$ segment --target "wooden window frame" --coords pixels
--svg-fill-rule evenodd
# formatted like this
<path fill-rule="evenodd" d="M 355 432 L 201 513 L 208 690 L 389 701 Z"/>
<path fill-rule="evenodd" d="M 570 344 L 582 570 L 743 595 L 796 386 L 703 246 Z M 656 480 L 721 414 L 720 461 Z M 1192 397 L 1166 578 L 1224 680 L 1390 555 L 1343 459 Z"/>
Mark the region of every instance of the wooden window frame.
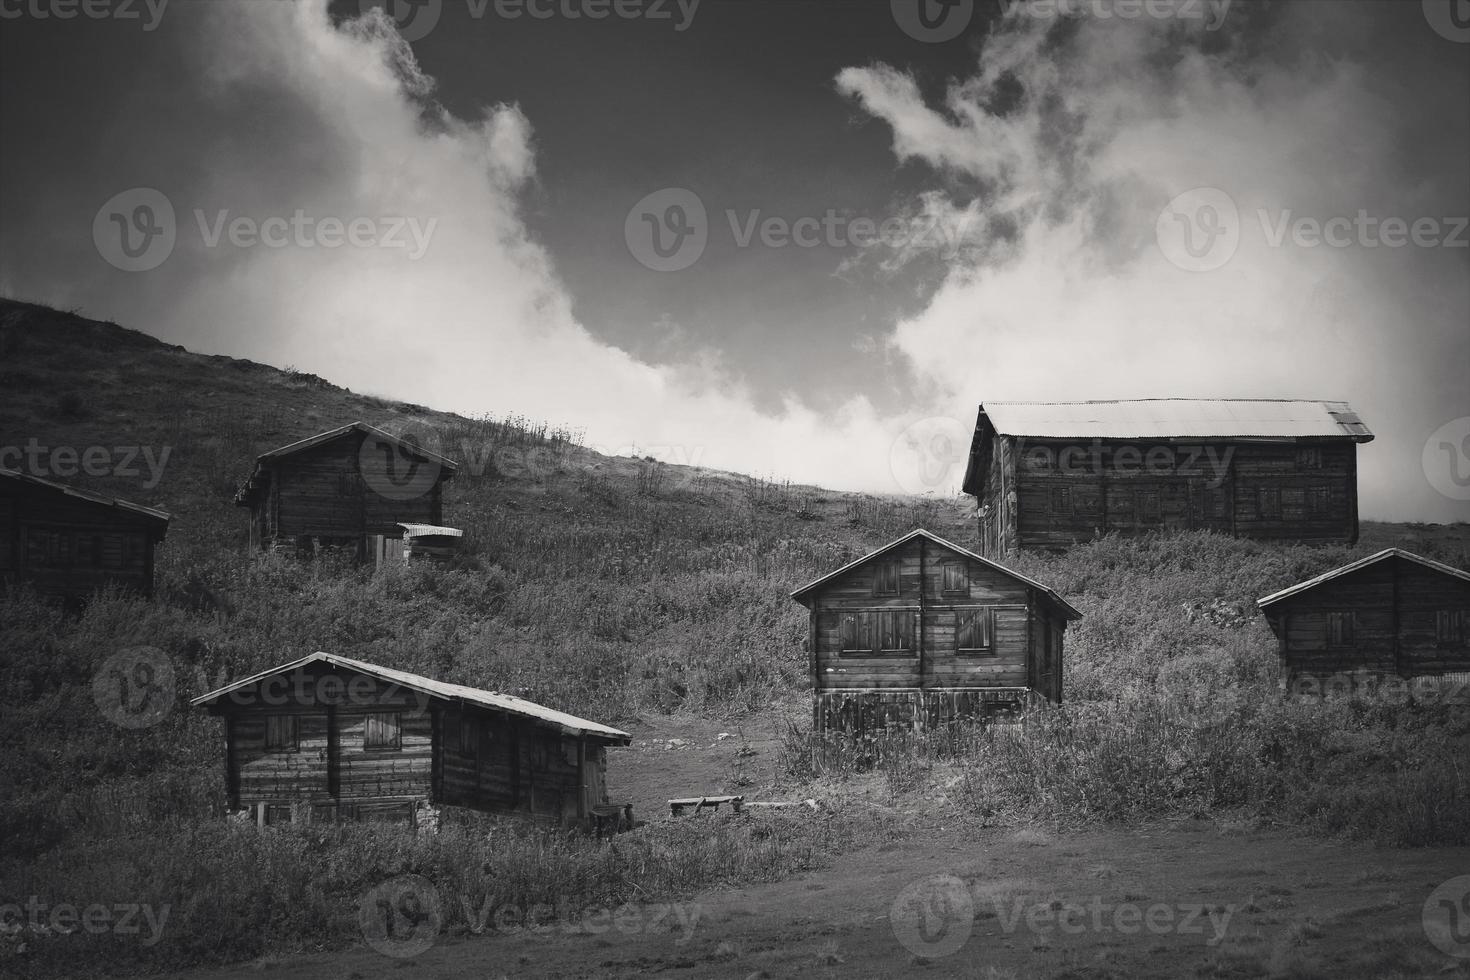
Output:
<path fill-rule="evenodd" d="M 881 608 L 843 610 L 838 613 L 838 656 L 850 658 L 886 658 L 909 659 L 917 656 L 916 628 L 918 613 L 918 607 Z M 901 617 L 902 623 L 894 630 L 905 639 L 907 647 L 884 647 L 886 615 Z M 851 631 L 844 625 L 850 616 L 853 623 Z M 849 645 L 848 635 L 852 635 L 852 645 Z"/>
<path fill-rule="evenodd" d="M 1355 610 L 1329 610 L 1324 613 L 1325 649 L 1332 650 L 1348 649 L 1356 646 L 1357 623 Z M 1338 629 L 1336 624 L 1341 624 L 1344 628 Z"/>
<path fill-rule="evenodd" d="M 1331 487 L 1326 484 L 1312 484 L 1305 489 L 1305 511 L 1308 518 L 1321 518 L 1330 517 L 1333 511 L 1331 500 Z"/>
<path fill-rule="evenodd" d="M 970 592 L 969 562 L 958 559 L 941 562 L 941 594 L 946 595 L 959 595 L 968 596 Z M 958 584 L 952 580 L 952 575 L 958 580 Z"/>
<path fill-rule="evenodd" d="M 458 721 L 458 745 L 459 753 L 462 757 L 472 759 L 479 759 L 479 728 L 474 717 L 467 712 L 461 712 Z"/>
<path fill-rule="evenodd" d="M 287 713 L 273 713 L 265 716 L 264 746 L 266 751 L 272 753 L 292 753 L 300 751 L 300 729 L 299 716 Z M 273 726 L 285 722 L 288 738 L 273 737 Z"/>
<path fill-rule="evenodd" d="M 905 609 L 883 609 L 876 612 L 875 628 L 873 634 L 875 655 L 886 657 L 911 657 L 915 655 L 913 610 Z M 900 645 L 890 645 L 884 641 L 891 635 L 898 640 Z"/>
<path fill-rule="evenodd" d="M 901 591 L 901 566 L 899 558 L 881 560 L 877 562 L 873 583 L 873 595 L 877 597 L 889 597 L 898 596 Z M 885 579 L 891 575 L 891 590 L 885 587 Z"/>
<path fill-rule="evenodd" d="M 1161 492 L 1157 489 L 1148 488 L 1133 490 L 1134 519 L 1136 523 L 1154 525 L 1163 523 L 1163 502 Z M 1152 499 L 1152 517 L 1148 512 L 1150 508 L 1145 506 L 1145 501 Z"/>
<path fill-rule="evenodd" d="M 1075 513 L 1074 497 L 1069 486 L 1057 486 L 1048 488 L 1048 506 L 1050 513 L 1058 515 L 1070 515 Z"/>
<path fill-rule="evenodd" d="M 954 652 L 956 656 L 973 657 L 992 657 L 997 655 L 995 635 L 995 609 L 991 606 L 959 608 L 954 610 Z M 966 619 L 975 616 L 981 617 L 980 628 L 983 645 L 965 647 L 962 643 Z"/>
<path fill-rule="evenodd" d="M 363 746 L 364 751 L 402 751 L 402 717 L 399 711 L 376 711 L 364 714 L 364 723 Z M 392 744 L 382 743 L 375 743 L 373 739 L 373 719 L 390 719 L 394 737 Z"/>
<path fill-rule="evenodd" d="M 1267 520 L 1282 520 L 1282 500 L 1280 488 L 1274 487 L 1261 487 L 1256 489 L 1256 511 L 1258 519 Z"/>
<path fill-rule="evenodd" d="M 1297 469 L 1321 469 L 1323 465 L 1323 457 L 1322 448 L 1317 446 L 1304 446 L 1298 448 L 1296 452 Z"/>
<path fill-rule="evenodd" d="M 1442 647 L 1454 647 L 1465 646 L 1470 638 L 1470 610 L 1460 609 L 1441 609 L 1436 611 L 1436 644 Z"/>

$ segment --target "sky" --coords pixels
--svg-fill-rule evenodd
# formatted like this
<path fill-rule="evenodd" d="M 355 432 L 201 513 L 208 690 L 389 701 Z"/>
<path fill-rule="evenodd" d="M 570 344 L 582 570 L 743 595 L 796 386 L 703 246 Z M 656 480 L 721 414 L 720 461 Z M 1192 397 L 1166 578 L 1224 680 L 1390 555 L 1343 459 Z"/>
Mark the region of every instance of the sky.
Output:
<path fill-rule="evenodd" d="M 1461 0 L 1288 2 L 1154 0 L 116 0 L 0 0 L 0 292 L 112 320 L 193 349 L 294 367 L 361 391 L 469 414 L 518 414 L 583 431 L 590 446 L 849 490 L 954 493 L 977 406 L 984 401 L 1190 396 L 1348 400 L 1378 437 L 1359 451 L 1363 518 L 1470 520 L 1470 29 Z"/>

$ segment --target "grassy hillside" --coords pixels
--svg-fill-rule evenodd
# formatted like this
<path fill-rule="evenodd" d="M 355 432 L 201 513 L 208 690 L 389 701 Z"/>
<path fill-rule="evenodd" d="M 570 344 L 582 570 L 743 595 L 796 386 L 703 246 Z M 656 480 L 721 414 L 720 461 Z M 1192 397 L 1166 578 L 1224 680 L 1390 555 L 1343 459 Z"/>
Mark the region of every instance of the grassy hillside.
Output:
<path fill-rule="evenodd" d="M 789 590 L 920 524 L 964 544 L 974 539 L 966 501 L 871 497 L 590 452 L 576 434 L 516 418 L 472 420 L 350 392 L 317 378 L 235 359 L 196 355 L 132 331 L 25 304 L 0 301 L 0 446 L 143 446 L 168 459 L 156 487 L 141 474 L 67 478 L 71 482 L 167 509 L 175 518 L 159 557 L 155 601 L 100 595 L 80 617 L 67 617 L 21 593 L 0 599 L 0 840 L 0 902 L 35 895 L 173 904 L 176 919 L 163 944 L 146 950 L 111 937 L 57 945 L 51 967 L 0 939 L 0 966 L 141 969 L 352 939 L 352 903 L 374 880 L 407 870 L 465 876 L 464 889 L 503 888 L 527 902 L 549 881 L 571 881 L 589 903 L 677 892 L 703 882 L 765 879 L 807 866 L 854 835 L 850 816 L 825 824 L 723 825 L 711 839 L 665 826 L 638 831 L 611 853 L 596 842 L 463 835 L 406 844 L 369 827 L 245 838 L 221 827 L 218 723 L 186 708 L 187 697 L 319 648 L 491 689 L 527 689 L 534 699 L 638 731 L 665 713 L 693 713 L 775 728 L 804 703 L 806 611 L 788 599 Z M 920 810 L 940 794 L 984 820 L 1090 820 L 1234 808 L 1407 845 L 1470 841 L 1464 720 L 1416 710 L 1295 709 L 1276 703 L 1274 643 L 1250 603 L 1261 595 L 1391 543 L 1470 566 L 1470 528 L 1368 524 L 1356 548 L 1275 547 L 1200 534 L 1094 542 L 1061 556 L 1021 556 L 1016 567 L 1058 588 L 1085 616 L 1067 632 L 1067 709 L 1030 727 L 1020 741 L 987 737 L 937 768 L 929 746 L 854 746 L 840 772 L 818 772 L 796 731 L 787 739 L 789 780 L 842 779 L 875 766 Z M 257 453 L 355 419 L 429 436 L 466 466 L 448 488 L 445 519 L 467 531 L 458 567 L 372 572 L 333 562 L 251 561 L 245 557 L 245 513 L 230 502 Z M 120 729 L 99 716 L 90 681 L 108 656 L 134 646 L 154 647 L 174 665 L 177 695 L 168 716 L 148 729 Z"/>

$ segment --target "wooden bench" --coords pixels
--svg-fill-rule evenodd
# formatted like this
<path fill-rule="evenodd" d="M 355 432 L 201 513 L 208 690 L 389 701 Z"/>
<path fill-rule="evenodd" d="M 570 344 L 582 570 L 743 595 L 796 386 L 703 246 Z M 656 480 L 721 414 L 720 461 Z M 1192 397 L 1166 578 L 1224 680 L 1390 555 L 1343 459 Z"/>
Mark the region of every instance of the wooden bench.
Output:
<path fill-rule="evenodd" d="M 676 799 L 669 800 L 670 812 L 672 817 L 680 817 L 688 810 L 692 810 L 697 814 L 700 810 L 707 809 L 716 810 L 721 804 L 729 804 L 733 811 L 739 812 L 743 804 L 743 796 L 707 796 L 694 798 Z"/>

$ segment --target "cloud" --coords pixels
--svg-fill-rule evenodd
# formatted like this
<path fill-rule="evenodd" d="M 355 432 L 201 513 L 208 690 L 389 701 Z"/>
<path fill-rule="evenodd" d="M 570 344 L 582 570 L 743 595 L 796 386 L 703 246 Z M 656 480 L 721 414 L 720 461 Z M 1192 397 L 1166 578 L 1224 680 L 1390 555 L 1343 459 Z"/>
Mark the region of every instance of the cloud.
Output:
<path fill-rule="evenodd" d="M 952 404 L 968 406 L 984 399 L 1068 399 L 1151 396 L 1344 398 L 1354 403 L 1379 436 L 1360 452 L 1363 513 L 1368 517 L 1466 519 L 1465 506 L 1437 494 L 1422 474 L 1419 456 L 1430 431 L 1470 411 L 1464 383 L 1469 368 L 1467 249 L 1274 244 L 1271 236 L 1298 217 L 1443 218 L 1467 213 L 1463 166 L 1445 162 L 1465 146 L 1464 120 L 1441 109 L 1436 133 L 1416 90 L 1463 91 L 1465 73 L 1454 48 L 1425 33 L 1425 52 L 1396 50 L 1391 7 L 1357 4 L 1326 7 L 1293 4 L 1268 21 L 1243 13 L 1218 34 L 1178 21 L 1032 17 L 1017 7 L 986 41 L 975 76 L 951 84 L 938 104 L 927 103 L 914 79 L 887 66 L 848 69 L 837 76 L 838 89 L 892 128 L 895 156 L 929 165 L 951 189 L 948 204 L 958 214 L 979 204 L 990 239 L 957 264 L 924 310 L 898 325 L 893 342 Z M 1155 223 L 1171 198 L 1200 187 L 1223 190 L 1238 211 L 1239 247 L 1213 272 L 1172 264 L 1155 237 Z M 1383 66 L 1410 57 L 1418 64 L 1392 75 Z"/>

